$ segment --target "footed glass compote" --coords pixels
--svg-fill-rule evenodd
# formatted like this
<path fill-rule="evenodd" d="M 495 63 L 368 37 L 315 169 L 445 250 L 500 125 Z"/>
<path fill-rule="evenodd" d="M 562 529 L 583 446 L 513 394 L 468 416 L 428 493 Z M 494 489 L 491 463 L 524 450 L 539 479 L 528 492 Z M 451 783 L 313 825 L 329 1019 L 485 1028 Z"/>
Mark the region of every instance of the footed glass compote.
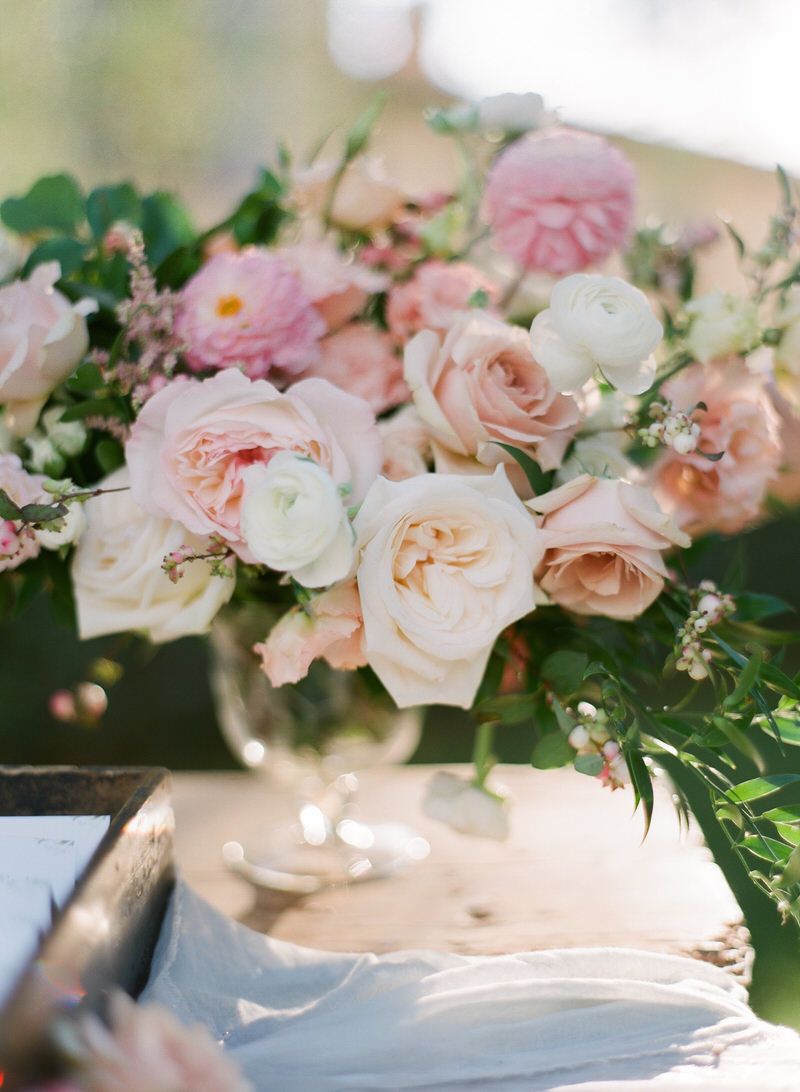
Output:
<path fill-rule="evenodd" d="M 369 822 L 358 805 L 358 771 L 371 765 L 404 763 L 416 749 L 422 725 L 419 710 L 399 711 L 367 672 L 336 672 L 323 661 L 314 662 L 307 677 L 294 685 L 272 687 L 252 647 L 266 636 L 277 615 L 256 603 L 227 609 L 215 622 L 211 634 L 212 660 L 211 681 L 220 729 L 236 757 L 247 767 L 261 774 L 267 783 L 287 789 L 296 797 L 295 815 L 284 827 L 266 832 L 254 846 L 232 841 L 223 848 L 227 864 L 256 886 L 293 896 L 309 895 L 326 886 L 380 878 L 425 857 L 429 851 L 428 843 L 403 822 Z"/>

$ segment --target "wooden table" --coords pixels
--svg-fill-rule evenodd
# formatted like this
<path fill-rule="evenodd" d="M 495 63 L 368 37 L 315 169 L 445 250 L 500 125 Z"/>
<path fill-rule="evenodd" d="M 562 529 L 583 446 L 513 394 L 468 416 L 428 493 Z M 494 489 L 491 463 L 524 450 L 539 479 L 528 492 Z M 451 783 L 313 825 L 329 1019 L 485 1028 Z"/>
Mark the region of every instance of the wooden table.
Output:
<path fill-rule="evenodd" d="M 177 859 L 190 885 L 218 908 L 277 937 L 307 946 L 346 951 L 434 947 L 456 952 L 483 954 L 567 946 L 628 946 L 673 953 L 713 951 L 741 918 L 735 901 L 697 833 L 681 834 L 675 812 L 665 793 L 658 798 L 651 834 L 642 844 L 642 815 L 631 816 L 632 798 L 628 791 L 608 792 L 594 780 L 569 770 L 539 771 L 523 767 L 500 767 L 494 780 L 510 788 L 514 798 L 511 839 L 504 843 L 463 836 L 423 816 L 419 804 L 432 767 L 379 768 L 362 773 L 360 799 L 364 819 L 398 819 L 413 825 L 432 844 L 431 856 L 404 873 L 384 880 L 321 892 L 274 915 L 271 904 L 223 866 L 220 847 L 228 840 L 257 845 L 260 833 L 292 817 L 293 795 L 247 773 L 179 774 L 174 781 Z"/>

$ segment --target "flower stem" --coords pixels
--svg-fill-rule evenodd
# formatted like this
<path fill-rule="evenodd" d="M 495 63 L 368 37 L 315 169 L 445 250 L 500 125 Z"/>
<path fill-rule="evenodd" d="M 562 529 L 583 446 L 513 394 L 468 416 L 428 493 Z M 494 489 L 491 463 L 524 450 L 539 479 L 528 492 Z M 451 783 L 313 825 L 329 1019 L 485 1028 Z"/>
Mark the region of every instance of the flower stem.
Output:
<path fill-rule="evenodd" d="M 473 761 L 475 769 L 475 775 L 473 783 L 476 787 L 483 788 L 490 772 L 496 761 L 492 751 L 497 724 L 493 722 L 486 722 L 478 725 L 476 732 L 473 753 Z"/>

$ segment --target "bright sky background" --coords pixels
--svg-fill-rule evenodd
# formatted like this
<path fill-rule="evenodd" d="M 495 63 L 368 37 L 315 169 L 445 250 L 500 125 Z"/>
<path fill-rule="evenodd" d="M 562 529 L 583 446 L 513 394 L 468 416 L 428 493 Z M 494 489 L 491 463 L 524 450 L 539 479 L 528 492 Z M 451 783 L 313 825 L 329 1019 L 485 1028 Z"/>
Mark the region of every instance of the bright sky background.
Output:
<path fill-rule="evenodd" d="M 352 75 L 365 79 L 386 77 L 403 65 L 411 48 L 409 10 L 422 8 L 422 33 L 418 59 L 428 79 L 456 97 L 474 98 L 505 91 L 539 91 L 566 121 L 770 167 L 779 162 L 800 175 L 800 0 L 330 0 L 330 45 L 335 62 Z"/>

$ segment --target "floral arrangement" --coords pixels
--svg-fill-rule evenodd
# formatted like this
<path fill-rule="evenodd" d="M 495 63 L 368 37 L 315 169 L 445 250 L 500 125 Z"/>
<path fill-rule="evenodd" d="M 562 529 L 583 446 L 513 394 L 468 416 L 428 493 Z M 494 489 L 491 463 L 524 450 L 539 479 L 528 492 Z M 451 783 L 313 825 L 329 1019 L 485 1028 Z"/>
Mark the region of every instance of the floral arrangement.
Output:
<path fill-rule="evenodd" d="M 635 226 L 635 171 L 622 153 L 604 138 L 562 127 L 535 96 L 501 96 L 474 106 L 431 110 L 427 124 L 457 144 L 466 168 L 455 192 L 410 195 L 366 153 L 381 103 L 371 106 L 346 135 L 339 155 L 298 165 L 285 151 L 225 221 L 199 233 L 176 198 L 116 184 L 84 194 L 69 176 L 47 177 L 0 206 L 4 230 L 0 260 L 0 590 L 10 611 L 46 587 L 86 638 L 132 630 L 159 642 L 205 631 L 230 600 L 273 603 L 283 614 L 254 650 L 273 686 L 296 684 L 316 659 L 376 679 L 399 707 L 444 703 L 473 710 L 477 728 L 475 779 L 437 778 L 427 806 L 460 827 L 503 836 L 506 803 L 488 788 L 494 728 L 505 723 L 529 733 L 535 767 L 573 766 L 613 789 L 627 784 L 650 820 L 654 778 L 668 773 L 680 802 L 687 784 L 701 787 L 716 823 L 756 884 L 790 917 L 800 919 L 800 807 L 762 802 L 800 779 L 800 772 L 769 773 L 770 738 L 783 750 L 800 743 L 800 686 L 782 660 L 792 634 L 765 621 L 788 608 L 780 601 L 695 576 L 709 534 L 735 535 L 795 501 L 800 401 L 800 256 L 793 188 L 779 171 L 778 207 L 762 246 L 752 249 L 726 224 L 748 287 L 741 295 L 694 295 L 695 270 L 721 233 L 711 224 Z"/>

